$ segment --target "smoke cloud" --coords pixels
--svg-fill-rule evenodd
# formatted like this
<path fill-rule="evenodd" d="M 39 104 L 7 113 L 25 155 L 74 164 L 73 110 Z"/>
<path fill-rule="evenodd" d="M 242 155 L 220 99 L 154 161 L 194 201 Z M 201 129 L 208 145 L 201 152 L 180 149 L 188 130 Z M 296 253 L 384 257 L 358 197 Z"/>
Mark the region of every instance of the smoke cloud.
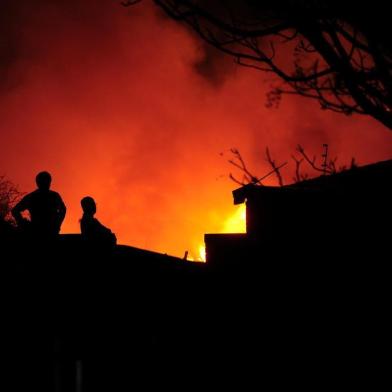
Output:
<path fill-rule="evenodd" d="M 80 199 L 88 194 L 96 199 L 98 208 L 97 218 L 118 234 L 118 242 L 180 256 L 189 249 L 195 256 L 206 232 L 220 232 L 224 223 L 234 212 L 231 191 L 237 187 L 227 176 L 236 169 L 227 162 L 232 147 L 238 147 L 252 171 L 263 176 L 270 168 L 265 161 L 264 150 L 267 145 L 278 162 L 288 161 L 299 142 L 312 154 L 321 154 L 323 143 L 329 143 L 331 153 L 347 164 L 353 155 L 361 165 L 390 158 L 392 151 L 392 133 L 371 119 L 358 116 L 348 117 L 320 110 L 317 104 L 297 97 L 285 97 L 278 109 L 266 109 L 264 98 L 271 85 L 263 73 L 238 67 L 230 60 L 207 48 L 187 29 L 164 16 L 157 7 L 146 1 L 134 7 L 124 8 L 116 1 L 38 1 L 3 2 L 0 18 L 0 120 L 1 141 L 0 170 L 27 192 L 33 189 L 35 174 L 41 170 L 51 171 L 53 178 L 53 188 L 61 193 L 69 210 L 61 232 L 79 232 Z M 292 175 L 292 168 L 286 167 L 282 174 L 289 180 Z"/>

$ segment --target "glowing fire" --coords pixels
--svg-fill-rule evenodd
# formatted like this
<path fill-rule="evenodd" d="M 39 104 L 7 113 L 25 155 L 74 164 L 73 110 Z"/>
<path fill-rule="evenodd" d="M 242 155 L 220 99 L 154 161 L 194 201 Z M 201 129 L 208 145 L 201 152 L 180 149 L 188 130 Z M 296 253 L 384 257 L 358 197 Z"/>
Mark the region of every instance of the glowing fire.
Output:
<path fill-rule="evenodd" d="M 226 233 L 246 233 L 246 207 L 244 203 L 236 208 L 234 213 L 225 220 L 219 233 L 223 234 Z M 200 244 L 198 247 L 198 253 L 196 257 L 189 257 L 188 260 L 200 262 L 206 262 L 206 249 L 204 244 Z"/>
<path fill-rule="evenodd" d="M 206 247 L 204 245 L 200 245 L 199 248 L 199 261 L 205 262 L 206 260 Z"/>
<path fill-rule="evenodd" d="M 221 233 L 246 233 L 246 208 L 245 204 L 241 204 L 240 206 L 236 207 L 236 211 L 225 221 Z"/>
<path fill-rule="evenodd" d="M 319 154 L 322 143 L 329 143 L 340 162 L 349 162 L 354 155 L 361 165 L 391 158 L 391 133 L 373 119 L 361 116 L 346 116 L 328 111 L 319 111 L 318 103 L 292 96 L 285 97 L 279 110 L 268 109 L 263 101 L 272 88 L 261 72 L 251 72 L 243 67 L 236 68 L 230 58 L 220 59 L 211 53 L 182 25 L 162 16 L 151 1 L 132 13 L 100 1 L 56 1 L 54 7 L 47 7 L 45 1 L 37 1 L 39 12 L 31 12 L 30 7 L 12 5 L 7 15 L 7 28 L 13 35 L 23 27 L 23 31 L 10 41 L 10 53 L 35 55 L 10 56 L 5 79 L 6 86 L 13 86 L 0 94 L 1 128 L 2 152 L 0 156 L 0 174 L 5 173 L 24 193 L 34 190 L 34 177 L 39 171 L 48 170 L 53 176 L 53 189 L 60 193 L 68 209 L 61 233 L 80 233 L 80 199 L 89 194 L 98 202 L 98 220 L 115 232 L 119 243 L 164 254 L 201 261 L 206 260 L 203 233 L 245 232 L 245 206 L 232 206 L 231 192 L 235 185 L 226 178 L 233 167 L 226 162 L 233 147 L 239 150 L 254 174 L 262 176 L 270 170 L 262 151 L 268 146 L 279 162 L 289 159 L 297 143 L 302 143 L 310 154 Z M 288 182 L 296 165 L 291 163 L 284 174 Z M 93 18 L 75 18 L 75 15 L 91 15 L 94 2 Z M 13 4 L 30 2 L 7 1 Z"/>

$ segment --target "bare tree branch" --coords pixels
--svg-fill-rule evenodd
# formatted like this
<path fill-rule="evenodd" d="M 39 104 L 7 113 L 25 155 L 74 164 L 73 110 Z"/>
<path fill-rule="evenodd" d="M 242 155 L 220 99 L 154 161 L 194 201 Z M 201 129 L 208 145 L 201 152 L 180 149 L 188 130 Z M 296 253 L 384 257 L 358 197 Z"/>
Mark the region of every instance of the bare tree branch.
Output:
<path fill-rule="evenodd" d="M 280 186 L 283 186 L 283 179 L 281 175 L 280 170 L 288 163 L 286 162 L 280 165 L 276 165 L 275 161 L 271 157 L 268 150 L 267 156 L 270 160 L 269 162 L 272 168 L 272 170 L 261 177 L 257 177 L 250 172 L 247 167 L 243 158 L 238 149 L 232 148 L 230 151 L 234 158 L 228 160 L 229 163 L 238 169 L 239 169 L 242 174 L 242 179 L 240 180 L 231 173 L 229 174 L 229 178 L 236 183 L 240 185 L 246 185 L 251 184 L 263 186 L 264 184 L 261 182 L 273 174 L 276 174 L 278 178 Z"/>
<path fill-rule="evenodd" d="M 280 96 L 287 93 L 300 95 L 307 98 L 317 100 L 322 108 L 349 115 L 354 113 L 370 115 L 392 130 L 392 49 L 387 37 L 372 26 L 368 17 L 369 8 L 357 5 L 355 16 L 344 3 L 322 1 L 312 2 L 279 0 L 273 3 L 233 0 L 228 3 L 223 1 L 213 2 L 190 0 L 154 0 L 155 4 L 171 17 L 188 25 L 206 42 L 228 55 L 234 57 L 237 63 L 243 66 L 274 74 L 279 77 L 283 84 L 278 93 L 267 95 L 276 98 L 274 104 L 279 105 Z M 141 0 L 122 1 L 124 6 L 129 6 L 137 3 Z M 284 62 L 281 56 L 276 55 L 284 51 Z M 358 16 L 360 11 L 363 18 Z"/>
<path fill-rule="evenodd" d="M 128 7 L 136 4 L 141 2 L 143 0 L 128 0 L 126 1 L 122 1 L 121 4 L 122 5 L 125 7 Z"/>
<path fill-rule="evenodd" d="M 295 171 L 295 175 L 293 178 L 293 179 L 295 183 L 300 182 L 307 179 L 309 177 L 305 174 L 302 174 L 301 171 L 301 166 L 304 160 L 302 157 L 302 159 L 298 159 L 293 155 L 291 155 L 291 156 L 294 161 L 296 165 Z"/>
<path fill-rule="evenodd" d="M 316 171 L 323 173 L 332 174 L 333 172 L 328 166 L 325 170 L 323 167 L 317 166 L 316 162 L 316 158 L 315 156 L 311 159 L 307 154 L 304 149 L 301 145 L 298 145 L 296 150 L 311 167 Z"/>
<path fill-rule="evenodd" d="M 268 146 L 266 149 L 266 158 L 268 163 L 269 163 L 277 177 L 278 181 L 280 186 L 283 186 L 284 184 L 282 176 L 280 171 L 280 167 L 277 166 L 275 160 L 272 159 Z"/>
<path fill-rule="evenodd" d="M 242 181 L 236 180 L 232 174 L 230 174 L 230 178 L 234 180 L 236 182 L 243 185 L 245 184 L 249 184 L 249 183 L 262 185 L 261 180 L 260 180 L 249 171 L 238 149 L 234 148 L 233 148 L 229 151 L 233 154 L 234 158 L 229 160 L 228 162 L 237 168 L 242 172 L 244 176 Z"/>
<path fill-rule="evenodd" d="M 300 145 L 297 146 L 296 151 L 300 154 L 299 158 L 294 155 L 290 155 L 295 164 L 294 175 L 293 180 L 295 184 L 306 180 L 310 178 L 309 174 L 303 171 L 304 165 L 305 163 L 313 170 L 324 175 L 331 175 L 346 170 L 350 170 L 356 168 L 357 164 L 353 157 L 349 165 L 342 165 L 338 167 L 337 162 L 337 157 L 330 159 L 328 157 L 328 145 L 324 145 L 325 150 L 321 158 L 322 162 L 319 166 L 316 156 L 311 157 L 306 153 L 304 148 Z M 231 149 L 230 152 L 234 155 L 234 159 L 227 161 L 241 171 L 242 175 L 241 181 L 230 172 L 229 178 L 237 184 L 242 186 L 252 184 L 257 184 L 262 185 L 264 180 L 273 174 L 276 175 L 280 186 L 284 186 L 284 181 L 281 170 L 287 163 L 287 161 L 280 165 L 277 165 L 270 152 L 269 148 L 267 147 L 265 152 L 266 156 L 266 160 L 272 168 L 272 170 L 261 177 L 257 177 L 249 172 L 243 158 L 237 149 Z"/>

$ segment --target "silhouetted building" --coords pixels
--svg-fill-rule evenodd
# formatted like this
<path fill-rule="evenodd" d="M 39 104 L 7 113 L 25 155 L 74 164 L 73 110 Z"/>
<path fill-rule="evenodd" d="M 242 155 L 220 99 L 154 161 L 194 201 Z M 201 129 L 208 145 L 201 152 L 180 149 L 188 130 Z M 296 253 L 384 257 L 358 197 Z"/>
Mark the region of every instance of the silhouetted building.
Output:
<path fill-rule="evenodd" d="M 8 359 L 7 379 L 15 385 L 8 391 L 19 392 L 27 390 L 80 392 L 118 390 L 130 390 L 141 381 L 145 384 L 155 382 L 149 374 L 163 368 L 167 351 L 188 365 L 193 351 L 199 347 L 198 338 L 188 335 L 201 328 L 201 307 L 196 306 L 201 298 L 205 304 L 205 293 L 198 292 L 206 265 L 202 263 L 194 263 L 169 255 L 118 244 L 105 252 L 97 243 L 97 249 L 80 234 L 64 234 L 47 243 L 24 237 L 14 239 L 3 244 L 0 237 L 2 269 L 6 277 L 5 292 L 9 293 L 6 300 L 7 308 L 3 311 L 5 320 L 1 342 L 4 356 Z M 169 372 L 173 362 L 167 361 L 167 367 Z"/>
<path fill-rule="evenodd" d="M 8 295 L 5 302 L 2 347 L 6 362 L 5 375 L 15 385 L 9 391 L 81 391 L 131 390 L 142 384 L 147 389 L 183 390 L 187 387 L 213 385 L 219 390 L 229 389 L 237 381 L 241 388 L 279 382 L 318 385 L 327 380 L 340 385 L 342 373 L 349 382 L 370 371 L 377 375 L 386 366 L 385 353 L 390 351 L 390 326 L 388 309 L 390 304 L 389 237 L 392 160 L 280 188 L 248 186 L 233 191 L 235 204 L 246 203 L 247 234 L 206 234 L 207 263 L 194 263 L 166 255 L 126 246 L 115 246 L 110 253 L 93 251 L 80 235 L 61 235 L 47 244 L 22 238 L 3 247 L 2 267 L 5 272 L 5 291 Z"/>
<path fill-rule="evenodd" d="M 380 253 L 387 244 L 391 219 L 391 200 L 392 160 L 389 160 L 340 172 L 336 174 L 323 176 L 282 187 L 247 185 L 233 191 L 234 204 L 246 203 L 246 234 L 205 234 L 207 262 L 214 266 L 236 264 L 256 261 L 271 262 L 262 257 L 268 255 L 285 255 L 291 258 L 299 257 L 314 260 L 318 258 L 355 254 L 362 250 Z"/>

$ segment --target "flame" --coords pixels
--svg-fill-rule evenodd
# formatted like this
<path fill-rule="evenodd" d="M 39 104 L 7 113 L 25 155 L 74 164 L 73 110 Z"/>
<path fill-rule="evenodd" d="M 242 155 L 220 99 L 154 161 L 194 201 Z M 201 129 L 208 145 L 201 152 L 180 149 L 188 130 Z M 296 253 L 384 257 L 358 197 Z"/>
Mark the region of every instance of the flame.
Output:
<path fill-rule="evenodd" d="M 231 214 L 224 222 L 221 229 L 218 233 L 222 234 L 227 233 L 246 233 L 246 208 L 245 204 L 239 205 L 241 206 L 236 207 L 234 213 Z M 199 244 L 197 250 L 198 248 L 197 257 L 191 256 L 187 260 L 198 262 L 206 262 L 206 248 L 204 244 Z"/>
<path fill-rule="evenodd" d="M 205 245 L 200 245 L 199 248 L 199 261 L 205 262 L 206 260 L 206 249 Z"/>
<path fill-rule="evenodd" d="M 222 231 L 219 233 L 246 233 L 246 208 L 245 204 L 241 204 L 240 206 L 236 207 L 236 210 L 224 223 Z"/>

